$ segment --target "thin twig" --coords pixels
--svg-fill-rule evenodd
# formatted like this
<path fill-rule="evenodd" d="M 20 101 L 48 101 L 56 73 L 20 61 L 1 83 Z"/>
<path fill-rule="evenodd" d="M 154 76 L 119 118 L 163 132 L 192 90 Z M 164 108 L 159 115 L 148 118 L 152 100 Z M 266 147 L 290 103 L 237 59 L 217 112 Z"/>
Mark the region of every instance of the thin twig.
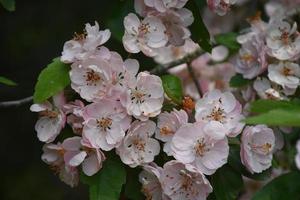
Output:
<path fill-rule="evenodd" d="M 196 76 L 196 74 L 193 69 L 191 63 L 188 63 L 187 66 L 188 72 L 189 70 L 189 75 L 190 75 L 195 85 L 200 98 L 203 96 L 200 86 L 200 85 Z"/>
<path fill-rule="evenodd" d="M 162 74 L 169 70 L 170 69 L 177 66 L 185 63 L 189 63 L 193 61 L 193 60 L 197 58 L 204 53 L 199 49 L 197 49 L 197 50 L 192 53 L 191 53 L 187 55 L 181 59 L 176 60 L 167 64 L 162 65 L 158 65 L 153 69 L 150 72 L 153 74 Z"/>
<path fill-rule="evenodd" d="M 11 107 L 18 106 L 22 106 L 20 105 L 26 104 L 32 102 L 33 98 L 31 95 L 30 97 L 28 97 L 21 99 L 17 100 L 9 101 L 0 102 L 0 108 Z"/>

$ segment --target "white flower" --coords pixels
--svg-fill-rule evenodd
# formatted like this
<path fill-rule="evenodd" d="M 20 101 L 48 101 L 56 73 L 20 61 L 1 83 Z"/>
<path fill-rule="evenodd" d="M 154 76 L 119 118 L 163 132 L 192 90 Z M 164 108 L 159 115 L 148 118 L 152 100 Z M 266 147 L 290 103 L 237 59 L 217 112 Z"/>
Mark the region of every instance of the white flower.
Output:
<path fill-rule="evenodd" d="M 219 15 L 222 16 L 226 14 L 226 13 L 230 11 L 230 7 L 234 4 L 235 4 L 237 0 L 207 0 L 208 7 L 213 11 Z"/>
<path fill-rule="evenodd" d="M 185 164 L 190 164 L 194 166 L 199 172 L 209 175 L 213 174 L 218 168 L 227 163 L 227 159 L 229 152 L 229 148 L 228 144 L 227 139 L 224 135 L 222 128 L 217 124 L 213 127 L 207 127 L 204 123 L 200 122 L 195 122 L 197 123 L 184 125 L 176 132 L 172 140 L 171 147 L 174 157 L 179 161 Z"/>
<path fill-rule="evenodd" d="M 117 152 L 120 156 L 122 162 L 132 167 L 136 167 L 136 166 L 152 162 L 155 156 L 159 154 L 160 150 L 160 146 L 158 141 L 150 137 L 154 134 L 156 127 L 154 122 L 149 120 L 143 122 L 136 120 L 138 121 L 133 122 L 127 134 L 121 144 L 117 149 Z"/>
<path fill-rule="evenodd" d="M 99 30 L 99 26 L 97 22 L 96 21 L 94 26 L 92 26 L 88 23 L 86 24 L 84 34 L 75 34 L 74 38 L 71 40 L 67 41 L 64 45 L 62 54 L 61 59 L 62 62 L 69 63 L 75 62 L 75 61 L 84 59 L 86 57 L 92 54 L 96 51 L 98 47 L 107 42 L 111 35 L 111 33 L 108 29 L 101 31 Z"/>
<path fill-rule="evenodd" d="M 87 139 L 91 144 L 94 148 L 100 148 L 106 151 L 108 151 L 115 147 L 117 147 L 125 136 L 125 131 L 130 127 L 131 118 L 127 114 L 125 109 L 121 105 L 119 101 L 109 100 L 104 99 L 97 103 L 93 103 L 89 105 L 85 108 L 84 117 L 83 137 Z"/>
<path fill-rule="evenodd" d="M 281 62 L 277 64 L 273 64 L 269 65 L 268 70 L 268 76 L 270 80 L 280 85 L 284 88 L 296 89 L 299 86 L 300 82 L 299 78 L 300 76 L 300 68 L 298 64 L 290 62 Z"/>
<path fill-rule="evenodd" d="M 144 72 L 140 72 L 137 77 L 136 82 L 130 86 L 129 90 L 121 96 L 121 102 L 123 106 L 127 109 L 128 114 L 133 116 L 141 120 L 146 120 L 150 117 L 154 117 L 158 115 L 161 111 L 162 106 L 164 99 L 164 92 L 161 79 L 157 76 Z"/>
<path fill-rule="evenodd" d="M 168 37 L 165 33 L 166 29 L 159 18 L 153 16 L 147 17 L 141 22 L 138 17 L 134 14 L 130 13 L 129 15 L 124 18 L 125 33 L 123 37 L 123 44 L 126 50 L 131 53 L 137 53 L 141 51 L 148 56 L 155 56 L 153 49 L 162 47 L 166 45 L 168 41 Z"/>
<path fill-rule="evenodd" d="M 223 129 L 223 133 L 230 137 L 234 137 L 238 135 L 241 131 L 244 125 L 244 124 L 240 122 L 243 118 L 242 113 L 241 115 L 242 109 L 241 104 L 236 100 L 232 93 L 228 92 L 221 93 L 219 90 L 213 90 L 213 91 L 206 93 L 203 98 L 199 100 L 196 104 L 196 113 L 195 115 L 196 121 L 203 122 L 207 123 L 207 126 L 211 126 L 211 130 L 214 130 L 213 126 L 217 126 L 222 129 Z"/>
<path fill-rule="evenodd" d="M 169 196 L 171 200 L 206 200 L 207 196 L 212 192 L 212 187 L 209 182 L 202 173 L 198 172 L 196 169 L 189 165 L 185 165 L 177 161 L 173 160 L 168 162 L 164 164 L 160 179 L 164 193 Z"/>
<path fill-rule="evenodd" d="M 270 55 L 275 57 L 280 60 L 284 60 L 293 59 L 299 56 L 300 52 L 300 36 L 298 32 L 297 31 L 297 25 L 295 22 L 291 28 L 290 24 L 284 21 L 280 21 L 278 22 L 274 22 L 270 27 L 267 33 L 267 35 L 266 42 L 267 40 L 267 45 L 270 49 Z"/>
<path fill-rule="evenodd" d="M 267 78 L 261 77 L 263 78 L 259 77 L 254 81 L 253 86 L 253 87 L 259 96 L 260 98 L 265 99 L 281 100 L 285 98 L 279 93 L 279 91 L 273 88 L 272 87 L 270 82 Z"/>
<path fill-rule="evenodd" d="M 171 8 L 181 8 L 185 5 L 188 0 L 144 0 L 144 1 L 147 6 L 155 8 L 156 10 L 160 12 L 164 12 Z"/>
<path fill-rule="evenodd" d="M 275 138 L 273 130 L 264 125 L 258 125 L 256 126 L 247 126 L 243 132 L 241 139 L 241 149 L 240 154 L 242 163 L 244 164 L 251 173 L 260 173 L 264 170 L 268 169 L 271 165 L 273 155 L 272 155 L 275 145 Z"/>
<path fill-rule="evenodd" d="M 184 125 L 188 123 L 188 117 L 187 113 L 183 110 L 176 111 L 178 110 L 174 109 L 172 112 L 165 112 L 161 113 L 158 117 L 157 127 L 155 137 L 160 140 L 164 142 L 165 142 L 163 150 L 170 156 L 172 153 L 170 147 L 171 142 L 174 135 L 179 128 Z"/>

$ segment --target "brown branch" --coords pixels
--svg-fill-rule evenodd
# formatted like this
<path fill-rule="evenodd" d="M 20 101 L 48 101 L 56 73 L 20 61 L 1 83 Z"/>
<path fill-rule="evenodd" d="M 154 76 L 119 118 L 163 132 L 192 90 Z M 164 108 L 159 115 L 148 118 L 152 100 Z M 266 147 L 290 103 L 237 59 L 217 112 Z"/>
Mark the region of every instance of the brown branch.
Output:
<path fill-rule="evenodd" d="M 193 69 L 191 63 L 188 63 L 187 66 L 188 72 L 189 70 L 189 75 L 190 75 L 195 85 L 200 98 L 203 96 L 200 86 L 200 85 L 196 76 L 196 74 Z"/>
<path fill-rule="evenodd" d="M 9 107 L 19 106 L 32 102 L 33 98 L 31 95 L 30 97 L 28 97 L 21 99 L 17 100 L 9 101 L 0 102 L 0 108 L 4 108 Z"/>

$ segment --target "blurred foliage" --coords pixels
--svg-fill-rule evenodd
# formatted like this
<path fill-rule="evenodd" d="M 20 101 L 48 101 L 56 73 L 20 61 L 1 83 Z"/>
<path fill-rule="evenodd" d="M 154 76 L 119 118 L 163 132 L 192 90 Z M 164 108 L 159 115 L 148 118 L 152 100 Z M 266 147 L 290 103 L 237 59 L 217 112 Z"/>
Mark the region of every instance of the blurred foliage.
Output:
<path fill-rule="evenodd" d="M 0 2 L 4 8 L 8 10 L 9 11 L 14 11 L 15 9 L 15 0 L 0 0 Z"/>
<path fill-rule="evenodd" d="M 15 86 L 18 84 L 13 81 L 5 77 L 1 76 L 0 77 L 0 83 L 10 86 Z"/>

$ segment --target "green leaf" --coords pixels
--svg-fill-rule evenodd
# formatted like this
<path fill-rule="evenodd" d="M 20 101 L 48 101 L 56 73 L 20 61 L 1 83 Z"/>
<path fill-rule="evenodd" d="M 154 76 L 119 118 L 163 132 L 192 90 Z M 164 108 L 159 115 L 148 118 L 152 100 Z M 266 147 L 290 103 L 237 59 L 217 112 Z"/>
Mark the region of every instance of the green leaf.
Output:
<path fill-rule="evenodd" d="M 300 125 L 300 110 L 295 110 L 277 109 L 273 109 L 275 110 L 270 110 L 270 111 L 257 116 L 251 117 L 249 117 L 244 120 L 247 124 L 264 124 L 274 126 L 292 126 L 299 127 Z"/>
<path fill-rule="evenodd" d="M 280 176 L 274 179 L 266 185 L 259 191 L 255 194 L 252 200 L 285 200 L 283 199 L 290 200 L 295 199 L 300 199 L 300 172 L 296 171 L 292 172 L 290 172 L 286 174 Z"/>
<path fill-rule="evenodd" d="M 183 99 L 183 90 L 182 86 L 181 81 L 177 76 L 171 75 L 165 75 L 161 77 L 163 85 L 164 90 L 168 97 L 169 97 L 177 104 L 181 104 Z"/>
<path fill-rule="evenodd" d="M 131 200 L 138 200 L 145 199 L 145 198 L 141 191 L 142 187 L 141 183 L 139 181 L 139 175 L 141 171 L 140 169 L 136 168 L 128 168 L 127 171 L 127 179 L 125 187 L 125 196 Z"/>
<path fill-rule="evenodd" d="M 212 185 L 214 190 L 214 194 L 215 194 L 217 200 L 232 200 L 237 199 L 238 193 L 242 190 L 243 186 L 243 182 L 241 174 L 238 173 L 234 170 L 228 165 L 226 165 L 221 168 L 217 170 L 215 174 L 212 175 L 211 180 Z"/>
<path fill-rule="evenodd" d="M 244 176 L 245 176 L 251 179 L 258 180 L 268 180 L 271 175 L 272 169 L 270 168 L 266 170 L 261 173 L 255 173 L 253 174 L 248 171 L 241 162 L 240 157 L 240 146 L 238 145 L 230 145 L 229 155 L 228 159 L 228 163 L 232 168 L 233 169 Z"/>
<path fill-rule="evenodd" d="M 126 182 L 126 172 L 124 166 L 120 160 L 115 155 L 114 157 L 110 156 L 106 161 L 104 161 L 102 169 L 95 175 L 91 177 L 89 177 L 83 174 L 81 174 L 81 181 L 86 184 L 90 185 L 89 193 L 90 191 L 90 200 L 117 200 L 119 199 L 123 184 Z"/>
<path fill-rule="evenodd" d="M 230 33 L 220 34 L 215 36 L 215 40 L 218 45 L 222 45 L 227 47 L 231 52 L 235 52 L 239 50 L 241 46 L 237 41 L 236 38 L 238 35 L 237 33 L 229 32 Z"/>
<path fill-rule="evenodd" d="M 249 84 L 250 82 L 251 84 L 251 80 L 246 79 L 245 80 L 241 74 L 236 74 L 236 75 L 232 77 L 229 83 L 230 85 L 230 87 L 234 87 L 237 88 L 245 86 Z"/>
<path fill-rule="evenodd" d="M 15 11 L 15 0 L 0 0 L 0 2 L 5 9 L 9 11 Z"/>
<path fill-rule="evenodd" d="M 36 103 L 40 103 L 55 95 L 61 91 L 67 86 L 70 84 L 70 80 L 69 73 L 70 68 L 69 65 L 62 63 L 59 58 L 55 58 L 52 63 L 47 66 L 40 74 L 38 78 L 38 80 L 35 86 L 34 98 L 34 102 Z"/>
<path fill-rule="evenodd" d="M 0 76 L 0 83 L 10 86 L 15 86 L 18 84 L 13 81 L 7 78 Z"/>
<path fill-rule="evenodd" d="M 205 24 L 204 23 L 200 13 L 202 6 L 201 1 L 197 0 L 191 0 L 187 3 L 186 7 L 192 11 L 194 17 L 194 21 L 190 28 L 189 28 L 191 32 L 192 33 L 191 38 L 201 46 L 201 48 L 207 52 L 211 52 L 212 50 L 212 46 L 210 42 L 210 35 Z"/>
<path fill-rule="evenodd" d="M 270 100 L 266 100 L 260 99 L 262 100 L 259 100 L 252 102 L 250 108 L 251 112 L 258 113 L 264 113 L 275 109 L 294 110 L 299 110 L 300 112 L 300 104 L 293 101 L 282 101 Z"/>

